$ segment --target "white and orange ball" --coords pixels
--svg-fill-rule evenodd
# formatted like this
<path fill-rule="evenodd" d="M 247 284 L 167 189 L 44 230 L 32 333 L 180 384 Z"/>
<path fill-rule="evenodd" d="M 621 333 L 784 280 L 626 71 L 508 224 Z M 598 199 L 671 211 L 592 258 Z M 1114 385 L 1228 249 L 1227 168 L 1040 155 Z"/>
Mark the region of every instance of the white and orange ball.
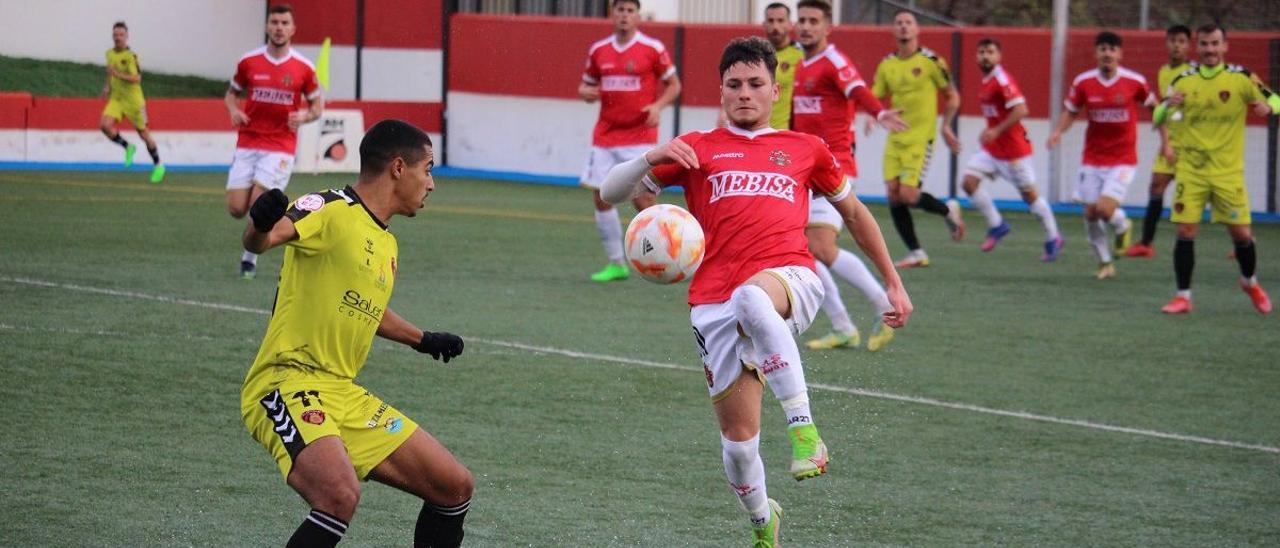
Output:
<path fill-rule="evenodd" d="M 690 279 L 703 261 L 705 249 L 705 238 L 703 230 L 692 214 L 680 207 L 668 204 L 658 204 L 641 211 L 630 223 L 625 235 L 625 248 L 629 264 L 645 279 L 654 283 L 671 284 Z"/>

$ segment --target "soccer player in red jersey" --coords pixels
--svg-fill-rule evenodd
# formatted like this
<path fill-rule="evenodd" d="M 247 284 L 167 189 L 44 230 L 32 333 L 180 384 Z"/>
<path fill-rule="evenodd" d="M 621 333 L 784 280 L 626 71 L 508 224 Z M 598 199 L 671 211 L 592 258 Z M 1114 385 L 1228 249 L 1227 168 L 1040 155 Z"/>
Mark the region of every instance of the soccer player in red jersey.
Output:
<path fill-rule="evenodd" d="M 814 424 L 798 348 L 793 337 L 804 331 L 813 319 L 823 293 L 805 237 L 811 190 L 832 203 L 847 227 L 886 281 L 891 308 L 882 320 L 893 327 L 903 327 L 912 311 L 912 304 L 893 265 L 875 219 L 853 193 L 840 165 L 820 139 L 812 135 L 769 128 L 772 105 L 779 95 L 773 46 L 761 37 L 737 38 L 725 48 L 720 64 L 722 106 L 729 118 L 729 127 L 685 134 L 609 171 L 600 193 L 610 203 L 622 203 L 639 190 L 682 185 L 687 204 L 706 234 L 707 252 L 689 287 L 690 318 L 721 432 L 723 464 L 730 484 L 751 519 L 756 546 L 775 546 L 782 511 L 766 494 L 764 469 L 759 450 L 761 399 L 766 381 L 783 408 L 792 445 L 791 475 L 798 480 L 820 476 L 826 471 L 828 454 Z"/>
<path fill-rule="evenodd" d="M 274 6 L 269 10 L 266 24 L 267 44 L 245 54 L 240 60 L 224 98 L 232 123 L 238 130 L 237 144 L 226 187 L 227 208 L 232 217 L 239 219 L 244 217 L 257 197 L 267 190 L 286 188 L 293 168 L 298 126 L 319 119 L 324 107 L 313 64 L 291 48 L 290 43 L 296 29 L 292 9 L 284 4 Z M 245 250 L 240 263 L 240 275 L 249 280 L 255 276 L 257 255 Z M 305 102 L 307 110 L 299 110 Z"/>
<path fill-rule="evenodd" d="M 616 0 L 613 5 L 614 34 L 596 42 L 590 47 L 578 94 L 587 103 L 600 102 L 599 116 L 593 132 L 591 151 L 580 184 L 593 190 L 596 225 L 610 263 L 590 277 L 593 281 L 602 282 L 626 279 L 630 274 L 624 258 L 622 230 L 618 213 L 613 205 L 601 199 L 599 188 L 605 174 L 616 164 L 636 157 L 657 144 L 661 110 L 675 101 L 681 90 L 681 84 L 670 55 L 661 42 L 638 31 L 640 1 L 636 0 Z M 631 200 L 638 211 L 656 203 L 654 195 L 642 193 Z M 659 95 L 659 82 L 665 82 L 665 87 Z"/>
<path fill-rule="evenodd" d="M 858 169 L 853 155 L 854 135 L 850 130 L 855 106 L 863 109 L 893 132 L 908 128 L 895 111 L 884 109 L 872 93 L 851 61 L 828 41 L 832 20 L 831 5 L 821 0 L 803 0 L 797 4 L 797 36 L 805 57 L 796 70 L 792 103 L 792 129 L 823 138 L 842 169 L 842 178 L 852 187 Z M 810 218 L 805 231 L 811 253 L 826 267 L 862 291 L 880 315 L 890 310 L 891 306 L 883 288 L 857 256 L 836 246 L 839 232 L 844 224 L 842 217 L 827 201 L 814 199 L 810 204 Z M 836 285 L 829 274 L 819 267 L 819 277 L 825 286 L 823 309 L 831 320 L 833 332 L 807 343 L 807 347 L 816 349 L 858 346 L 860 337 L 844 307 Z M 894 330 L 877 320 L 872 327 L 867 348 L 878 351 L 892 339 Z"/>
<path fill-rule="evenodd" d="M 981 249 L 985 252 L 991 251 L 1011 230 L 997 209 L 991 197 L 980 185 L 984 179 L 1003 178 L 1018 187 L 1024 201 L 1043 226 L 1046 237 L 1042 261 L 1056 261 L 1063 244 L 1054 215 L 1047 202 L 1037 194 L 1032 159 L 1032 147 L 1026 131 L 1020 122 L 1028 113 L 1026 102 L 1015 80 L 1001 65 L 1002 49 L 999 42 L 991 38 L 983 38 L 978 42 L 977 63 L 983 75 L 979 92 L 979 102 L 988 127 L 980 135 L 981 148 L 968 159 L 962 188 L 970 195 L 970 201 L 987 219 L 989 230 Z"/>
<path fill-rule="evenodd" d="M 1155 99 L 1142 75 L 1119 65 L 1122 55 L 1122 39 L 1110 31 L 1102 31 L 1095 38 L 1095 53 L 1099 67 L 1080 73 L 1074 80 L 1064 102 L 1066 108 L 1048 140 L 1048 147 L 1053 149 L 1078 117 L 1088 116 L 1083 157 L 1074 199 L 1085 204 L 1085 220 L 1088 237 L 1100 265 L 1095 276 L 1101 280 L 1115 276 L 1111 245 L 1107 241 L 1106 225 L 1110 223 L 1114 232 L 1116 253 L 1123 253 L 1129 245 L 1131 223 L 1120 204 L 1134 176 L 1137 161 L 1136 142 L 1138 106 L 1155 106 Z"/>

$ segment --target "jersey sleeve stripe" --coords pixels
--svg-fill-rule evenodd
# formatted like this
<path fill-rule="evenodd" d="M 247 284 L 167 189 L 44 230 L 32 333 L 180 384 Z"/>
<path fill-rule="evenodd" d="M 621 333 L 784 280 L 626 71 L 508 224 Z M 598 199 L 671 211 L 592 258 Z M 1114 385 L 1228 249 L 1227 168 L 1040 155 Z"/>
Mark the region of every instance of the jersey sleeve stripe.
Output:
<path fill-rule="evenodd" d="M 1019 96 L 1009 100 L 1005 104 L 1005 108 L 1008 109 L 1021 104 L 1025 104 L 1025 97 Z"/>
<path fill-rule="evenodd" d="M 595 85 L 599 83 L 599 80 L 590 76 L 590 75 L 584 73 L 582 76 L 582 80 L 588 84 Z"/>
<path fill-rule="evenodd" d="M 849 97 L 855 88 L 861 87 L 866 87 L 865 83 L 862 79 L 858 79 L 851 82 L 843 91 L 843 92 L 846 97 Z"/>
<path fill-rule="evenodd" d="M 829 202 L 837 202 L 843 200 L 851 194 L 851 186 L 846 179 L 842 177 L 842 180 L 839 188 L 834 193 L 826 195 Z"/>
<path fill-rule="evenodd" d="M 229 82 L 231 88 L 237 91 L 243 91 L 242 87 L 236 83 L 234 79 L 230 79 Z"/>
<path fill-rule="evenodd" d="M 665 81 L 675 75 L 677 71 L 676 67 L 674 66 L 669 67 L 667 71 L 662 75 L 660 79 Z"/>

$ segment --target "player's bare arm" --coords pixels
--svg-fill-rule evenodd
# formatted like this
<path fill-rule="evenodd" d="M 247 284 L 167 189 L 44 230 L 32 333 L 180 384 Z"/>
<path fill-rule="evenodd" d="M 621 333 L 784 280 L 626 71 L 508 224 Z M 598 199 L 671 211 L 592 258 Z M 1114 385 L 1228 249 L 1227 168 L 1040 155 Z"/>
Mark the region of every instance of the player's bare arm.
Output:
<path fill-rule="evenodd" d="M 600 99 L 600 86 L 597 84 L 591 84 L 584 81 L 579 84 L 578 91 L 579 96 L 587 103 L 592 103 Z"/>
<path fill-rule="evenodd" d="M 100 95 L 100 99 L 108 99 L 110 92 L 110 84 L 114 71 L 112 67 L 108 65 L 106 68 L 106 78 L 102 89 Z"/>
<path fill-rule="evenodd" d="M 423 331 L 390 309 L 386 309 L 376 332 L 377 336 L 396 342 L 411 346 L 420 342 Z"/>
<path fill-rule="evenodd" d="M 678 75 L 673 74 L 665 81 L 666 86 L 661 96 L 653 103 L 644 107 L 642 110 L 647 113 L 648 117 L 646 123 L 650 126 L 659 126 L 661 113 L 662 109 L 672 104 L 679 95 L 682 89 L 682 85 Z"/>
<path fill-rule="evenodd" d="M 1156 127 L 1160 140 L 1160 154 L 1171 167 L 1177 163 L 1177 155 L 1170 142 L 1168 136 L 1168 128 L 1162 124 Z"/>
<path fill-rule="evenodd" d="M 944 140 L 953 153 L 959 153 L 962 148 L 961 143 L 957 136 L 952 129 L 952 125 L 958 113 L 961 103 L 960 95 L 954 84 L 950 84 L 943 92 L 946 97 L 946 107 L 943 124 L 941 129 Z"/>
<path fill-rule="evenodd" d="M 268 250 L 298 238 L 298 233 L 291 219 L 285 216 L 289 200 L 280 189 L 273 189 L 260 195 L 250 208 L 251 221 L 247 225 L 242 238 L 243 245 L 247 251 L 260 254 Z"/>
<path fill-rule="evenodd" d="M 843 218 L 852 236 L 871 262 L 875 265 L 885 283 L 889 300 L 894 310 L 884 314 L 884 322 L 891 327 L 898 328 L 904 326 L 913 310 L 912 304 L 890 256 L 877 222 L 865 205 L 851 191 L 846 197 L 832 204 Z"/>
<path fill-rule="evenodd" d="M 1017 105 L 1009 112 L 1007 117 L 1000 123 L 983 131 L 980 136 L 980 142 L 987 145 L 1016 124 L 1028 114 L 1028 107 L 1024 104 Z"/>
<path fill-rule="evenodd" d="M 248 115 L 240 108 L 239 101 L 239 94 L 234 88 L 230 87 L 224 95 L 224 104 L 228 110 L 233 127 L 242 127 L 248 124 L 250 120 Z"/>
<path fill-rule="evenodd" d="M 318 96 L 310 101 L 307 111 L 291 112 L 288 119 L 288 125 L 291 129 L 296 131 L 301 125 L 315 121 L 322 115 L 324 106 L 324 100 L 322 96 Z"/>
<path fill-rule="evenodd" d="M 1073 113 L 1068 110 L 1064 110 L 1061 115 L 1057 124 L 1047 140 L 1047 147 L 1051 149 L 1055 148 L 1060 141 L 1063 134 L 1071 127 L 1079 113 Z"/>

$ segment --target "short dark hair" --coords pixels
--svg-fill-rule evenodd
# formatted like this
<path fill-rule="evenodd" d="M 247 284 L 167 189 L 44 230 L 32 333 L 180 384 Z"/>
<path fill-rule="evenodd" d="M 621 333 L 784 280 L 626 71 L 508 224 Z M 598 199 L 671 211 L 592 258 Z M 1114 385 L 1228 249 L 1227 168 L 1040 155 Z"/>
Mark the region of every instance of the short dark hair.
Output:
<path fill-rule="evenodd" d="M 388 119 L 379 122 L 370 128 L 361 141 L 359 148 L 361 166 L 360 173 L 367 176 L 377 175 L 387 168 L 394 159 L 398 157 L 408 164 L 416 164 L 425 158 L 424 146 L 433 146 L 430 137 L 421 129 L 407 122 L 396 119 Z"/>
<path fill-rule="evenodd" d="M 1105 45 L 1109 45 L 1115 47 L 1122 47 L 1122 38 L 1117 34 L 1110 31 L 1103 31 L 1098 33 L 1095 39 L 1094 47 Z"/>
<path fill-rule="evenodd" d="M 791 8 L 787 4 L 780 2 L 773 2 L 766 6 L 765 11 L 767 14 L 767 11 L 780 8 L 786 10 L 789 16 L 791 12 Z"/>
<path fill-rule="evenodd" d="M 984 37 L 977 42 L 977 47 L 980 48 L 987 46 L 994 46 L 998 50 L 1002 51 L 1002 47 L 1001 43 L 997 40 L 993 38 L 988 37 Z"/>
<path fill-rule="evenodd" d="M 797 4 L 797 10 L 805 8 L 817 9 L 821 11 L 829 22 L 833 20 L 833 14 L 831 4 L 824 0 L 800 0 Z"/>
<path fill-rule="evenodd" d="M 1221 31 L 1224 41 L 1228 35 L 1226 29 L 1215 23 L 1208 23 L 1197 28 L 1197 34 L 1209 34 L 1217 31 Z"/>
<path fill-rule="evenodd" d="M 284 13 L 293 14 L 293 8 L 288 4 L 283 3 L 271 6 L 268 10 L 268 17 L 273 14 L 280 14 Z"/>
<path fill-rule="evenodd" d="M 112 29 L 119 28 L 125 29 L 127 32 L 128 28 L 126 24 L 123 20 L 114 23 Z"/>
<path fill-rule="evenodd" d="M 896 19 L 897 16 L 904 13 L 911 14 L 915 19 L 917 15 L 915 11 L 911 9 L 905 8 L 900 8 L 894 12 L 892 17 Z"/>
<path fill-rule="evenodd" d="M 1183 35 L 1190 39 L 1191 37 L 1191 30 L 1186 25 L 1176 24 L 1169 27 L 1166 31 L 1166 37 L 1172 37 L 1176 35 Z"/>
<path fill-rule="evenodd" d="M 622 3 L 630 3 L 634 4 L 636 9 L 638 10 L 641 8 L 641 4 L 640 0 L 614 0 L 609 8 L 611 9 L 615 6 Z"/>
<path fill-rule="evenodd" d="M 738 63 L 744 63 L 750 65 L 762 64 L 767 70 L 772 80 L 777 66 L 776 50 L 770 42 L 760 37 L 752 36 L 736 38 L 730 41 L 723 51 L 719 67 L 719 74 L 722 79 L 729 68 Z"/>

